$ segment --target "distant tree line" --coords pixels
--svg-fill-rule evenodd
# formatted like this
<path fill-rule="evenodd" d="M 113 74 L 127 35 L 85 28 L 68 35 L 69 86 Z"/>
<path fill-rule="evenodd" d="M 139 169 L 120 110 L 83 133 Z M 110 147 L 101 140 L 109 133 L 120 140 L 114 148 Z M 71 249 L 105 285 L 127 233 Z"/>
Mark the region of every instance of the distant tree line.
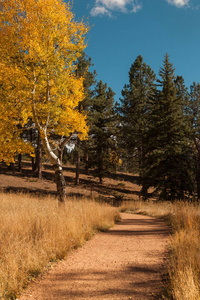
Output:
<path fill-rule="evenodd" d="M 158 79 L 153 71 L 143 60 L 140 54 L 131 66 L 129 73 L 129 83 L 125 85 L 122 91 L 122 96 L 119 102 L 114 103 L 114 91 L 101 81 L 96 82 L 96 72 L 90 72 L 91 60 L 84 53 L 78 62 L 78 71 L 81 76 L 85 76 L 84 83 L 86 95 L 79 108 L 87 114 L 89 128 L 89 137 L 87 141 L 77 141 L 75 150 L 77 162 L 76 182 L 77 184 L 80 164 L 80 158 L 85 167 L 85 171 L 88 175 L 88 168 L 94 168 L 101 183 L 104 176 L 111 171 L 119 170 L 138 173 L 141 187 L 141 194 L 144 200 L 154 195 L 164 200 L 187 199 L 200 199 L 200 85 L 194 82 L 190 88 L 190 92 L 185 86 L 183 76 L 175 76 L 175 71 L 167 53 L 164 58 L 163 67 L 159 69 Z M 153 193 L 149 193 L 149 187 L 153 187 Z"/>
<path fill-rule="evenodd" d="M 62 140 L 57 148 L 56 153 L 60 160 L 72 160 L 76 165 L 75 183 L 79 184 L 80 167 L 85 168 L 85 173 L 89 175 L 89 169 L 93 168 L 93 174 L 99 178 L 101 184 L 104 177 L 112 171 L 119 171 L 130 172 L 139 174 L 139 182 L 141 186 L 141 194 L 144 199 L 155 196 L 163 200 L 190 199 L 196 200 L 200 198 L 200 84 L 194 82 L 190 87 L 190 91 L 185 87 L 184 80 L 181 76 L 175 76 L 175 71 L 167 53 L 164 58 L 163 67 L 159 69 L 158 79 L 153 71 L 143 60 L 140 54 L 131 66 L 129 73 L 129 82 L 123 87 L 120 100 L 115 103 L 113 90 L 100 80 L 96 80 L 96 71 L 91 71 L 92 64 L 91 59 L 83 51 L 76 63 L 75 76 L 83 79 L 83 85 L 85 97 L 78 105 L 77 109 L 81 115 L 87 115 L 87 123 L 89 130 L 87 139 L 82 141 L 76 133 L 69 136 L 70 142 L 74 144 L 74 148 L 70 154 L 66 149 L 66 138 L 62 148 Z M 41 178 L 42 141 L 38 129 L 34 127 L 34 123 L 31 119 L 21 129 L 21 138 L 32 143 L 35 150 L 35 156 L 32 160 L 32 168 Z M 61 137 L 52 132 L 49 136 L 50 143 L 58 141 Z M 21 153 L 18 154 L 19 172 L 21 168 Z M 149 188 L 153 188 L 153 193 L 149 193 Z"/>

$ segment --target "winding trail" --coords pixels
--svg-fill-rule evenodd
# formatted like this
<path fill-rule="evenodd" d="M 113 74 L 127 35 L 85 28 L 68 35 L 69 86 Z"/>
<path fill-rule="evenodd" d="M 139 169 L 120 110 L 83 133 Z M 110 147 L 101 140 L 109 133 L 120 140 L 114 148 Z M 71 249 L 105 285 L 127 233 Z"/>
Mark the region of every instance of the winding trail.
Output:
<path fill-rule="evenodd" d="M 164 261 L 169 234 L 169 230 L 163 221 L 147 216 L 122 213 L 122 220 L 107 232 L 97 234 L 81 248 L 71 252 L 65 260 L 57 264 L 48 274 L 32 283 L 20 298 L 20 300 L 25 300 L 29 299 L 36 300 L 65 299 L 75 300 L 90 299 L 96 300 L 101 299 L 126 300 L 131 299 L 135 300 L 142 299 L 156 299 L 162 287 L 161 276 L 165 270 Z"/>

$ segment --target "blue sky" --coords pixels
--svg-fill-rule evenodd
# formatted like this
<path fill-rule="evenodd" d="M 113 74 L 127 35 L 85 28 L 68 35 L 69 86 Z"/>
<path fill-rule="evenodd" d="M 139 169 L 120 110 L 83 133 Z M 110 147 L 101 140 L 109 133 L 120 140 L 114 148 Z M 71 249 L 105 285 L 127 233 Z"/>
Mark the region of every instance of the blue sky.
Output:
<path fill-rule="evenodd" d="M 154 71 L 158 75 L 159 68 L 163 65 L 164 54 L 168 52 L 171 61 L 176 69 L 175 74 L 183 76 L 186 86 L 190 86 L 193 81 L 200 82 L 200 0 L 73 0 L 73 11 L 77 20 L 82 18 L 87 19 L 91 27 L 90 31 L 87 37 L 88 45 L 85 51 L 91 58 L 98 75 L 97 80 L 101 80 L 113 89 L 116 94 L 115 99 L 117 102 L 121 96 L 121 91 L 126 83 L 128 83 L 128 73 L 132 64 L 138 55 L 142 55 L 144 60 Z"/>

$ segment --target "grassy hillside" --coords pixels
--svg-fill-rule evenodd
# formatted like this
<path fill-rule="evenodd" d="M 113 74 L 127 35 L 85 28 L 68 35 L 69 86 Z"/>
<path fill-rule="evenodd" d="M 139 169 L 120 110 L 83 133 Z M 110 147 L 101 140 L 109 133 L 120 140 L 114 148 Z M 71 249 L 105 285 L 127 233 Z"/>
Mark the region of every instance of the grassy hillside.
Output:
<path fill-rule="evenodd" d="M 90 174 L 86 175 L 83 168 L 80 171 L 80 184 L 75 186 L 75 167 L 70 165 L 63 165 L 63 171 L 66 181 L 67 188 L 66 186 L 67 195 L 81 198 L 82 197 L 90 199 L 93 198 L 105 201 L 112 203 L 113 201 L 117 204 L 121 200 L 135 200 L 139 198 L 140 191 L 140 187 L 138 184 L 139 177 L 134 174 L 127 174 L 122 172 L 112 173 L 107 177 L 103 179 L 103 184 L 99 184 L 99 179 L 95 175 L 94 170 L 90 170 Z M 27 161 L 23 161 L 22 166 L 22 171 L 19 172 L 16 165 L 15 170 L 10 170 L 7 165 L 0 164 L 0 190 L 7 192 L 19 192 L 33 194 L 38 196 L 49 195 L 56 196 L 56 185 L 54 181 L 54 171 L 50 165 L 46 163 L 43 164 L 42 179 L 38 179 L 35 174 L 31 169 L 31 163 Z"/>

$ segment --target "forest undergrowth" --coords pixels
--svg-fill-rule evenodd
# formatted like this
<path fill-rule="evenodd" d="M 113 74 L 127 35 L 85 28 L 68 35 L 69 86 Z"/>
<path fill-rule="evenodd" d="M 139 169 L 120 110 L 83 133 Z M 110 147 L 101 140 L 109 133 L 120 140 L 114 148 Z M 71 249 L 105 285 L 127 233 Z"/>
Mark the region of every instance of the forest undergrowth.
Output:
<path fill-rule="evenodd" d="M 119 220 L 119 210 L 110 206 L 96 203 L 96 202 L 82 199 L 78 200 L 74 198 L 69 199 L 65 205 L 59 205 L 57 201 L 52 197 L 42 198 L 36 198 L 23 194 L 7 194 L 1 193 L 0 196 L 0 299 L 15 299 L 26 285 L 38 275 L 51 267 L 53 262 L 63 259 L 69 251 L 82 245 L 98 231 L 105 231 L 114 225 L 114 221 Z"/>
<path fill-rule="evenodd" d="M 168 202 L 159 202 L 151 201 L 147 202 L 137 201 L 135 202 L 124 202 L 121 207 L 121 211 L 131 212 L 144 214 L 165 219 L 167 223 L 171 228 L 172 232 L 170 239 L 168 248 L 167 267 L 167 273 L 164 280 L 165 288 L 163 299 L 186 300 L 200 300 L 200 207 L 199 203 L 177 202 L 172 203 Z"/>

